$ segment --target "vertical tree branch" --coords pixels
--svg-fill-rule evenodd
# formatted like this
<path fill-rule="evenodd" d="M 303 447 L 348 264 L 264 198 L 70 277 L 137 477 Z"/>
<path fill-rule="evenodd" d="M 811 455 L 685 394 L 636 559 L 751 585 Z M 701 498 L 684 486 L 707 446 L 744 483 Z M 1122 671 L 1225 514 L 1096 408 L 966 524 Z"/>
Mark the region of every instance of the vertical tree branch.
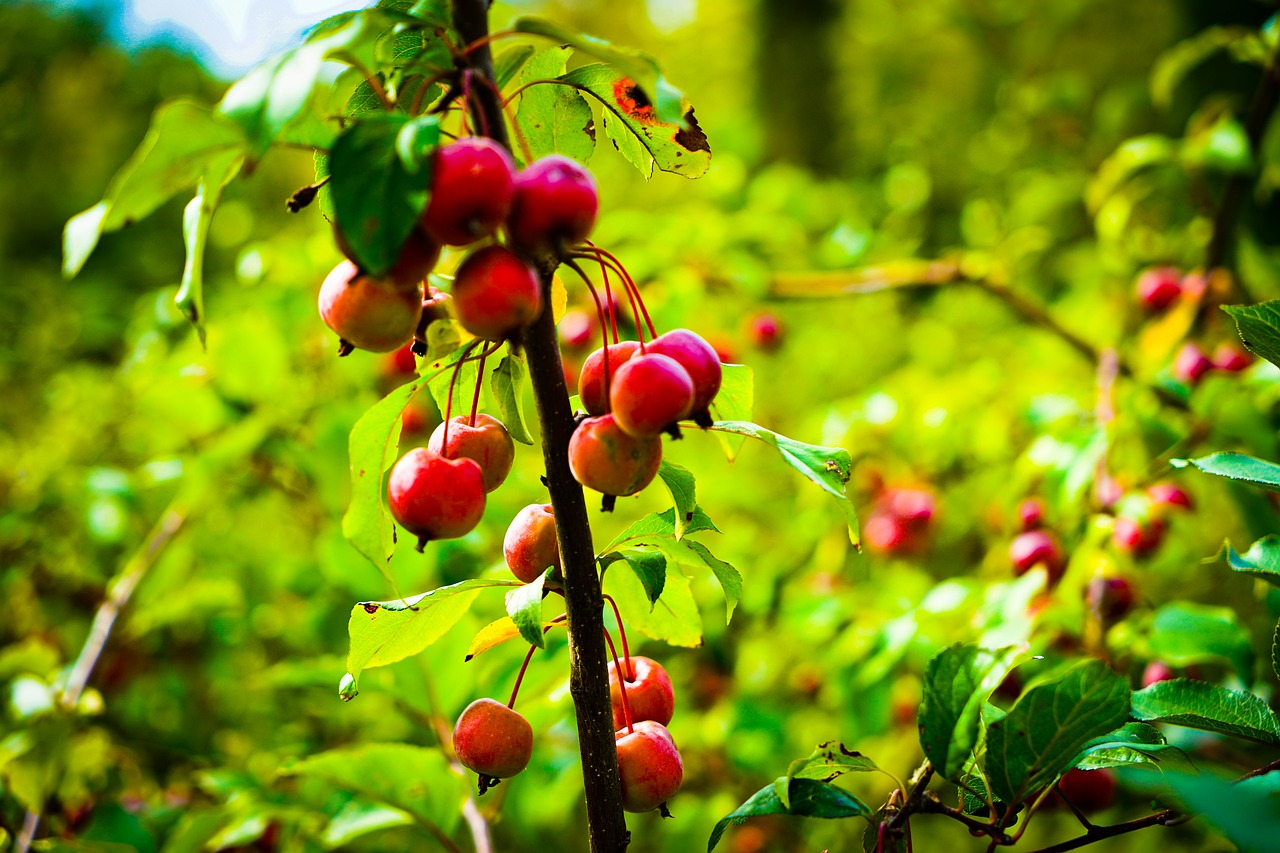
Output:
<path fill-rule="evenodd" d="M 539 265 L 545 310 L 527 331 L 525 343 L 540 427 L 547 482 L 558 532 L 564 586 L 571 668 L 570 691 L 575 705 L 586 800 L 590 849 L 595 853 L 613 853 L 626 849 L 629 839 L 623 812 L 604 644 L 603 600 L 583 490 L 568 469 L 568 443 L 575 426 L 563 373 L 551 308 L 550 289 L 557 260 L 549 259 Z M 493 80 L 491 52 L 485 39 L 488 33 L 486 0 L 450 0 L 454 23 L 464 44 L 478 43 L 468 57 L 474 73 Z M 476 125 L 491 137 L 509 147 L 501 104 L 491 86 L 476 84 L 470 105 Z"/>

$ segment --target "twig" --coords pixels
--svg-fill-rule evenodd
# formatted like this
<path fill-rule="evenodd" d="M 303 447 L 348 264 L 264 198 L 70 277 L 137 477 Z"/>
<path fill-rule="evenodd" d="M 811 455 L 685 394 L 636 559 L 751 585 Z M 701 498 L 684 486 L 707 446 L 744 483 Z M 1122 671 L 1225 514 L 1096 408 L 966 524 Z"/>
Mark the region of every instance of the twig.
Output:
<path fill-rule="evenodd" d="M 1062 853 L 1092 844 L 1104 839 L 1121 835 L 1151 826 L 1166 825 L 1172 820 L 1181 816 L 1176 811 L 1168 809 L 1145 817 L 1106 827 L 1094 826 L 1085 834 L 1069 840 L 1038 849 L 1028 853 Z"/>

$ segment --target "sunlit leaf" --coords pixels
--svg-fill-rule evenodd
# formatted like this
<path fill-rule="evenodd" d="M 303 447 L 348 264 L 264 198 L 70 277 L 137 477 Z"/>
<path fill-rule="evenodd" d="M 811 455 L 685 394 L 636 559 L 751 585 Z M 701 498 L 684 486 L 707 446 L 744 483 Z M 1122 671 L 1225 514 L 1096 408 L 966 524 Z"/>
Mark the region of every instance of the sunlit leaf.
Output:
<path fill-rule="evenodd" d="M 1238 333 L 1246 348 L 1275 365 L 1280 366 L 1280 300 L 1273 300 L 1253 305 L 1223 305 L 1222 310 L 1232 317 L 1236 324 Z"/>
<path fill-rule="evenodd" d="M 1233 571 L 1253 576 L 1275 586 L 1280 587 L 1280 535 L 1269 534 L 1254 542 L 1244 554 L 1235 551 L 1229 540 L 1225 542 L 1219 556 L 1224 559 Z"/>
<path fill-rule="evenodd" d="M 1169 744 L 1161 732 L 1150 724 L 1130 722 L 1114 731 L 1096 738 L 1085 745 L 1075 766 L 1088 770 L 1146 764 L 1163 768 L 1170 767 L 1189 772 L 1195 772 L 1194 765 L 1182 750 Z"/>
<path fill-rule="evenodd" d="M 1195 459 L 1171 459 L 1169 463 L 1175 467 L 1184 467 L 1191 466 L 1210 474 L 1250 484 L 1274 492 L 1280 493 L 1280 465 L 1235 452 L 1219 452 Z"/>
<path fill-rule="evenodd" d="M 570 86 L 533 81 L 554 79 L 565 73 L 567 62 L 572 52 L 572 48 L 557 46 L 543 51 L 528 61 L 521 74 L 521 83 L 529 87 L 521 92 L 516 118 L 532 158 L 537 159 L 552 154 L 560 154 L 586 164 L 595 150 L 595 130 L 592 110 L 580 91 Z"/>
<path fill-rule="evenodd" d="M 1166 109 L 1171 105 L 1175 91 L 1188 74 L 1219 51 L 1246 41 L 1260 41 L 1257 32 L 1244 27 L 1210 27 L 1178 42 L 1159 56 L 1151 71 L 1151 89 L 1153 102 L 1162 109 Z"/>
<path fill-rule="evenodd" d="M 1012 646 L 994 650 L 959 644 L 943 650 L 930 661 L 926 670 L 918 720 L 922 749 L 938 773 L 953 781 L 958 779 L 978 741 L 983 704 L 1014 667 L 1030 657 L 1025 647 Z"/>
<path fill-rule="evenodd" d="M 498 407 L 502 422 L 514 441 L 531 446 L 535 442 L 526 425 L 523 409 L 523 390 L 527 374 L 527 369 L 523 355 L 510 350 L 490 375 L 490 387 Z"/>
<path fill-rule="evenodd" d="M 395 549 L 394 524 L 382 501 L 383 474 L 398 457 L 401 415 L 421 384 L 421 378 L 396 389 L 364 413 L 351 431 L 348 444 L 351 476 L 351 499 L 342 522 L 343 534 L 351 544 L 385 575 L 387 563 Z"/>
<path fill-rule="evenodd" d="M 615 567 L 605 574 L 605 591 L 614 597 L 629 629 L 634 628 L 652 639 L 661 640 L 675 646 L 696 647 L 702 645 L 702 624 L 697 604 L 691 592 L 689 579 L 668 562 L 660 597 L 655 601 L 651 601 L 644 585 L 634 571 L 618 571 Z"/>
<path fill-rule="evenodd" d="M 223 188 L 238 172 L 242 161 L 238 158 L 225 165 L 226 169 L 221 173 L 210 172 L 202 179 L 198 193 L 188 204 L 184 212 L 183 224 L 186 259 L 180 288 L 174 299 L 180 311 L 194 326 L 203 346 L 206 339 L 204 317 L 203 282 L 203 261 L 210 225 Z"/>
<path fill-rule="evenodd" d="M 321 835 L 324 843 L 329 849 L 341 849 L 356 839 L 368 834 L 390 828 L 412 824 L 414 819 L 411 815 L 400 809 L 384 805 L 353 800 L 346 803 L 325 827 Z"/>
<path fill-rule="evenodd" d="M 1172 602 L 1161 607 L 1154 616 L 1147 639 L 1151 657 L 1160 659 L 1174 665 L 1184 665 L 1211 660 L 1223 660 L 1229 662 L 1246 683 L 1252 681 L 1255 658 L 1252 636 L 1232 609 L 1186 602 Z"/>
<path fill-rule="evenodd" d="M 783 814 L 805 817 L 833 819 L 853 817 L 871 818 L 873 813 L 869 807 L 840 787 L 824 782 L 803 778 L 792 779 L 788 785 L 790 806 L 785 805 L 778 796 L 776 787 L 779 783 L 788 784 L 784 776 L 762 789 L 715 825 L 708 842 L 708 853 L 714 849 L 729 826 L 740 824 L 752 817 Z"/>
<path fill-rule="evenodd" d="M 777 796 L 785 808 L 790 808 L 790 784 L 792 779 L 808 779 L 828 783 L 848 772 L 871 772 L 879 769 L 875 762 L 859 752 L 850 750 L 838 741 L 827 741 L 818 745 L 810 756 L 793 761 L 788 768 L 787 775 L 776 780 L 774 785 Z"/>
<path fill-rule="evenodd" d="M 1171 162 L 1176 158 L 1178 149 L 1173 140 L 1163 136 L 1152 134 L 1127 140 L 1119 146 L 1115 152 L 1102 163 L 1086 191 L 1085 198 L 1089 211 L 1096 215 L 1107 200 L 1121 188 L 1123 184 L 1139 172 L 1152 166 Z"/>
<path fill-rule="evenodd" d="M 613 539 L 600 553 L 604 554 L 614 550 L 625 543 L 657 537 L 675 537 L 675 508 L 658 513 L 652 513 L 635 522 Z M 689 520 L 685 535 L 706 531 L 720 532 L 711 520 L 700 507 L 695 507 L 693 517 Z"/>
<path fill-rule="evenodd" d="M 496 87 L 502 90 L 520 71 L 524 65 L 537 51 L 532 45 L 519 45 L 501 52 L 494 57 L 494 74 Z"/>
<path fill-rule="evenodd" d="M 467 653 L 465 660 L 469 661 L 475 657 L 511 640 L 521 637 L 521 632 L 510 616 L 504 616 L 490 623 L 480 630 L 473 639 Z M 543 622 L 541 627 L 545 630 L 557 623 L 551 622 Z"/>
<path fill-rule="evenodd" d="M 1274 772 L 1236 782 L 1214 775 L 1167 771 L 1159 775 L 1128 772 L 1123 778 L 1126 783 L 1148 796 L 1167 797 L 1166 791 L 1171 791 L 1178 810 L 1202 819 L 1220 831 L 1242 853 L 1274 853 L 1280 833 L 1280 773 Z"/>
<path fill-rule="evenodd" d="M 753 415 L 754 393 L 754 373 L 748 365 L 724 364 L 722 368 L 722 385 L 709 409 L 715 421 L 750 421 Z M 717 432 L 716 436 L 725 451 L 727 459 L 732 463 L 745 443 L 746 436 Z"/>
<path fill-rule="evenodd" d="M 542 613 L 543 589 L 544 575 L 540 575 L 532 581 L 507 593 L 505 597 L 505 602 L 508 615 L 517 627 L 525 641 L 538 648 L 545 648 Z"/>
<path fill-rule="evenodd" d="M 1234 736 L 1280 746 L 1280 722 L 1265 701 L 1251 693 L 1237 691 L 1199 680 L 1180 678 L 1158 682 L 1132 694 L 1132 709 L 1135 719 L 1150 722 L 1162 722 Z"/>
<path fill-rule="evenodd" d="M 695 489 L 695 480 L 691 472 L 682 466 L 663 460 L 660 465 L 658 474 L 671 496 L 674 503 L 675 539 L 679 539 L 684 536 L 697 508 Z"/>

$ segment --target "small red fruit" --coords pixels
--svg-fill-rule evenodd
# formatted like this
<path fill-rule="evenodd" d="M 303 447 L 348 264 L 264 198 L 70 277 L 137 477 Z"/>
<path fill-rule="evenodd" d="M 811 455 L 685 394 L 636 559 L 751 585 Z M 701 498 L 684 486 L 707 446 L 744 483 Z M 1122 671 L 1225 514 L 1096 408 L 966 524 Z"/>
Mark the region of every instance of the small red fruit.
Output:
<path fill-rule="evenodd" d="M 1182 294 L 1182 276 L 1177 268 L 1170 266 L 1162 266 L 1145 271 L 1139 276 L 1135 287 L 1137 298 L 1145 310 L 1153 313 L 1163 311 L 1172 305 Z"/>
<path fill-rule="evenodd" d="M 1115 519 L 1112 537 L 1113 543 L 1120 551 L 1132 554 L 1137 557 L 1146 556 L 1156 549 L 1161 542 L 1164 534 L 1164 523 L 1159 519 L 1151 519 L 1145 525 L 1136 519 L 1120 516 Z"/>
<path fill-rule="evenodd" d="M 391 352 L 412 339 L 421 313 L 421 292 L 415 287 L 403 287 L 361 273 L 352 261 L 343 261 L 336 266 L 325 279 L 320 290 L 318 302 L 320 316 L 327 326 L 351 346 L 374 352 Z"/>
<path fill-rule="evenodd" d="M 626 680 L 626 697 L 634 724 L 645 719 L 667 725 L 674 714 L 674 693 L 671 680 L 664 668 L 651 658 L 631 655 L 629 673 L 631 677 Z M 622 697 L 622 685 L 618 677 L 618 669 L 611 660 L 608 669 L 614 722 L 616 730 L 625 727 L 626 723 Z M 626 669 L 626 660 L 621 664 Z"/>
<path fill-rule="evenodd" d="M 1172 369 L 1174 378 L 1186 385 L 1194 385 L 1199 382 L 1203 375 L 1214 368 L 1214 364 L 1195 343 L 1187 342 L 1177 353 Z"/>
<path fill-rule="evenodd" d="M 587 347 L 596 336 L 598 321 L 595 315 L 581 309 L 568 309 L 559 321 L 557 328 L 560 341 L 566 348 L 575 350 Z"/>
<path fill-rule="evenodd" d="M 1130 611 L 1135 601 L 1133 587 L 1126 579 L 1117 577 L 1096 577 L 1091 580 L 1086 589 L 1086 603 L 1090 610 L 1098 615 L 1103 622 L 1110 623 L 1122 617 Z"/>
<path fill-rule="evenodd" d="M 1160 661 L 1151 661 L 1145 666 L 1141 679 L 1141 687 L 1145 688 L 1159 682 L 1171 680 L 1177 677 L 1173 670 L 1166 664 Z"/>
<path fill-rule="evenodd" d="M 686 329 L 674 329 L 659 336 L 646 345 L 646 353 L 666 355 L 680 363 L 686 370 L 693 383 L 694 397 L 691 411 L 694 419 L 700 426 L 709 426 L 712 422 L 707 408 L 720 390 L 722 379 L 722 365 L 714 348 L 698 334 Z"/>
<path fill-rule="evenodd" d="M 492 245 L 473 252 L 465 259 L 457 271 L 453 289 L 454 305 L 459 321 L 466 330 L 477 337 L 492 341 L 502 341 L 517 337 L 524 327 L 537 318 L 542 309 L 541 287 L 536 271 L 516 254 L 502 246 Z"/>
<path fill-rule="evenodd" d="M 517 175 L 515 185 L 515 200 L 507 225 L 512 241 L 524 250 L 535 253 L 557 250 L 563 245 L 579 243 L 588 237 L 594 226 L 598 209 L 598 194 L 595 180 L 587 169 L 571 159 L 558 155 L 552 155 L 533 162 Z"/>
<path fill-rule="evenodd" d="M 466 767 L 481 775 L 499 779 L 515 776 L 526 768 L 531 758 L 533 742 L 532 726 L 521 714 L 491 698 L 482 698 L 471 703 L 458 718 L 453 734 L 453 747 L 458 760 Z"/>
<path fill-rule="evenodd" d="M 1015 575 L 1021 576 L 1035 566 L 1043 564 L 1048 572 L 1050 584 L 1054 583 L 1061 577 L 1065 564 L 1063 552 L 1056 538 L 1051 532 L 1044 530 L 1031 530 L 1018 534 L 1010 544 L 1009 557 L 1014 569 Z"/>
<path fill-rule="evenodd" d="M 1105 810 L 1114 803 L 1117 785 L 1114 774 L 1109 769 L 1085 770 L 1077 768 L 1069 771 L 1057 782 L 1058 791 L 1082 812 L 1087 813 Z"/>
<path fill-rule="evenodd" d="M 404 287 L 420 288 L 423 281 L 438 262 L 441 254 L 441 245 L 419 228 L 415 226 L 403 245 L 396 263 L 390 273 L 390 278 L 396 283 Z"/>
<path fill-rule="evenodd" d="M 383 358 L 380 368 L 380 372 L 384 380 L 391 384 L 398 386 L 411 379 L 417 375 L 417 363 L 411 344 L 406 344 Z"/>
<path fill-rule="evenodd" d="M 589 355 L 584 362 L 578 380 L 578 393 L 582 407 L 590 415 L 605 415 L 609 409 L 609 396 L 606 392 L 604 373 L 605 348 L 600 348 Z M 611 385 L 619 367 L 640 351 L 637 341 L 622 341 L 608 346 L 608 371 Z"/>
<path fill-rule="evenodd" d="M 871 550 L 882 553 L 895 553 L 911 550 L 914 543 L 913 535 L 904 522 L 892 513 L 877 510 L 870 514 L 863 525 L 863 540 Z"/>
<path fill-rule="evenodd" d="M 1030 498 L 1021 502 L 1017 511 L 1021 528 L 1025 531 L 1036 529 L 1044 525 L 1044 506 L 1042 501 L 1036 498 Z"/>
<path fill-rule="evenodd" d="M 396 522 L 419 538 L 419 551 L 428 541 L 461 537 L 475 528 L 483 514 L 485 503 L 484 479 L 479 465 L 470 459 L 447 459 L 427 449 L 417 447 L 400 459 L 393 468 L 389 480 L 389 505 Z"/>
<path fill-rule="evenodd" d="M 674 741 L 666 727 L 654 721 L 647 720 L 634 724 L 634 732 L 623 728 L 615 733 L 622 793 L 623 808 L 630 812 L 647 812 L 659 807 L 678 792 L 683 780 L 683 763 Z"/>
<path fill-rule="evenodd" d="M 769 353 L 776 352 L 783 344 L 785 335 L 781 320 L 771 313 L 760 313 L 749 319 L 748 334 L 754 346 L 762 351 Z"/>
<path fill-rule="evenodd" d="M 503 550 L 506 563 L 515 577 L 525 583 L 529 583 L 542 575 L 548 567 L 554 566 L 558 569 L 561 565 L 552 504 L 534 504 L 525 507 L 514 518 L 507 531 L 504 539 Z"/>
<path fill-rule="evenodd" d="M 936 512 L 936 499 L 933 493 L 925 489 L 909 488 L 895 488 L 887 491 L 881 497 L 881 503 L 910 529 L 922 530 L 930 524 Z"/>
<path fill-rule="evenodd" d="M 483 474 L 485 493 L 492 492 L 505 481 L 513 465 L 515 453 L 514 442 L 506 428 L 498 419 L 488 414 L 478 413 L 473 424 L 468 416 L 456 416 L 449 421 L 447 448 L 443 445 L 445 428 L 443 423 L 434 430 L 428 442 L 428 449 L 447 458 L 468 458 L 477 463 Z"/>
<path fill-rule="evenodd" d="M 472 137 L 458 140 L 439 149 L 433 158 L 431 197 L 422 217 L 423 226 L 440 242 L 455 246 L 463 246 L 494 233 L 508 217 L 515 197 L 515 164 L 503 147 L 487 137 Z"/>
<path fill-rule="evenodd" d="M 639 492 L 653 480 L 660 466 L 662 446 L 659 437 L 634 438 L 622 431 L 611 414 L 588 418 L 578 425 L 570 440 L 568 451 L 571 472 L 582 485 L 610 496 L 627 496 Z"/>
<path fill-rule="evenodd" d="M 1215 348 L 1212 360 L 1214 365 L 1217 369 L 1229 372 L 1238 372 L 1247 369 L 1253 362 L 1253 357 L 1248 353 L 1229 343 L 1224 343 Z"/>
<path fill-rule="evenodd" d="M 1189 510 L 1193 509 L 1193 502 L 1189 495 L 1178 486 L 1172 483 L 1157 483 L 1148 488 L 1147 493 L 1152 503 L 1158 506 L 1174 507 Z"/>
<path fill-rule="evenodd" d="M 611 383 L 610 396 L 611 410 L 619 428 L 633 437 L 655 436 L 690 413 L 693 404 L 694 385 L 686 370 L 673 358 L 655 353 L 635 355 L 619 367 Z"/>

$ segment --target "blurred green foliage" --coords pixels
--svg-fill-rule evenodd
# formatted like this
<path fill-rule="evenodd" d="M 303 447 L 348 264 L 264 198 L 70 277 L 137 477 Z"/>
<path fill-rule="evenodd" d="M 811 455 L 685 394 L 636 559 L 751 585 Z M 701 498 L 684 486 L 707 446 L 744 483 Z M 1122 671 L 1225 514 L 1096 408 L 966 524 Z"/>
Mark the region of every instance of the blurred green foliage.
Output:
<path fill-rule="evenodd" d="M 1135 505 L 1145 484 L 1171 476 L 1166 458 L 1229 448 L 1276 459 L 1276 371 L 1268 365 L 1206 377 L 1181 410 L 1152 392 L 1188 393 L 1170 380 L 1169 361 L 1190 329 L 1207 350 L 1235 333 L 1218 311 L 1146 321 L 1132 297 L 1134 276 L 1149 264 L 1201 265 L 1229 176 L 1256 167 L 1256 189 L 1243 200 L 1233 259 L 1254 300 L 1280 295 L 1275 233 L 1276 133 L 1263 137 L 1259 164 L 1242 163 L 1238 139 L 1259 69 L 1222 50 L 1186 67 L 1161 104 L 1153 94 L 1153 68 L 1172 75 L 1170 53 L 1215 26 L 1255 33 L 1268 12 L 1261 4 L 982 0 L 825 3 L 808 33 L 773 34 L 778 3 L 543 4 L 539 14 L 653 53 L 693 102 L 715 155 L 701 181 L 660 174 L 648 183 L 603 144 L 591 163 L 603 189 L 596 241 L 625 260 L 662 327 L 692 325 L 755 370 L 755 422 L 805 441 L 848 448 L 857 462 L 851 494 L 869 510 L 886 487 L 921 486 L 940 504 L 927 539 L 914 554 L 853 553 L 837 507 L 758 445 L 727 467 L 712 437 L 691 434 L 666 452 L 697 475 L 698 500 L 725 533 L 708 544 L 744 574 L 743 599 L 728 626 L 713 576 L 693 577 L 705 642 L 695 650 L 636 641 L 672 672 L 686 779 L 671 821 L 632 817 L 633 850 L 701 850 L 714 823 L 821 741 L 838 738 L 902 777 L 921 759 L 913 718 L 926 661 L 952 641 L 1029 642 L 1048 667 L 1065 656 L 1095 654 L 1132 677 L 1169 646 L 1159 618 L 1175 600 L 1222 606 L 1259 651 L 1268 648 L 1280 600 L 1261 583 L 1203 562 L 1229 537 L 1239 548 L 1277 528 L 1275 504 L 1254 492 L 1190 472 L 1176 475 L 1195 500 L 1154 555 L 1140 561 L 1110 545 L 1110 516 L 1092 498 L 1099 458 Z M 31 807 L 70 849 L 325 849 L 409 850 L 440 843 L 422 825 L 430 821 L 468 849 L 460 808 L 468 787 L 435 747 L 461 708 L 480 695 L 505 696 L 520 661 L 512 645 L 463 663 L 471 636 L 503 610 L 494 593 L 423 656 L 364 674 L 358 701 L 338 702 L 351 602 L 386 599 L 485 574 L 502 575 L 501 534 L 519 507 L 543 499 L 538 453 L 524 449 L 477 531 L 419 554 L 401 546 L 390 565 L 394 589 L 342 537 L 348 494 L 347 433 L 393 382 L 380 359 L 361 352 L 341 361 L 313 306 L 317 284 L 339 256 L 319 210 L 287 215 L 282 201 L 313 176 L 305 153 L 273 154 L 231 188 L 213 224 L 207 268 L 207 351 L 171 304 L 182 267 L 179 203 L 105 241 L 76 280 L 59 277 L 59 232 L 66 218 L 92 204 L 141 137 L 153 106 L 181 94 L 212 104 L 222 88 L 184 58 L 158 49 L 127 55 L 105 43 L 99 23 L 22 2 L 0 6 L 0 317 L 0 595 L 0 826 L 14 834 Z M 527 674 L 521 707 L 538 733 L 532 767 L 479 802 L 500 850 L 585 849 L 564 637 L 555 631 Z M 1114 419 L 1100 418 L 1096 365 L 980 288 L 957 284 L 783 299 L 778 273 L 892 266 L 908 258 L 938 258 L 1027 295 L 1097 347 L 1114 347 L 1136 373 L 1114 383 Z M 1071 555 L 1063 583 L 1041 600 L 1035 574 L 1014 583 L 1007 554 L 1019 500 L 1035 494 Z M 134 559 L 156 561 L 128 605 L 76 710 L 55 707 L 112 577 Z M 852 824 L 770 818 L 727 833 L 728 850 L 854 848 Z M 1105 635 L 1086 612 L 1081 590 L 1098 573 L 1130 578 L 1141 604 Z M 1199 823 L 1131 835 L 1099 850 L 1217 850 L 1225 842 Z M 1181 658 L 1212 680 L 1272 693 L 1271 674 L 1209 653 Z M 653 487 L 595 526 L 598 543 L 667 500 Z M 1181 744 L 1195 755 L 1247 770 L 1258 757 L 1226 741 L 1202 737 Z M 777 352 L 754 347 L 748 324 L 766 310 L 786 333 Z M 1053 814 L 1032 825 L 1025 846 L 1074 833 L 1069 815 Z M 954 826 L 916 824 L 920 849 L 966 842 Z M 870 803 L 885 800 L 885 777 L 865 773 L 848 784 Z M 169 511 L 183 522 L 153 555 L 154 527 Z M 1146 813 L 1143 795 L 1128 796 L 1124 816 Z"/>

